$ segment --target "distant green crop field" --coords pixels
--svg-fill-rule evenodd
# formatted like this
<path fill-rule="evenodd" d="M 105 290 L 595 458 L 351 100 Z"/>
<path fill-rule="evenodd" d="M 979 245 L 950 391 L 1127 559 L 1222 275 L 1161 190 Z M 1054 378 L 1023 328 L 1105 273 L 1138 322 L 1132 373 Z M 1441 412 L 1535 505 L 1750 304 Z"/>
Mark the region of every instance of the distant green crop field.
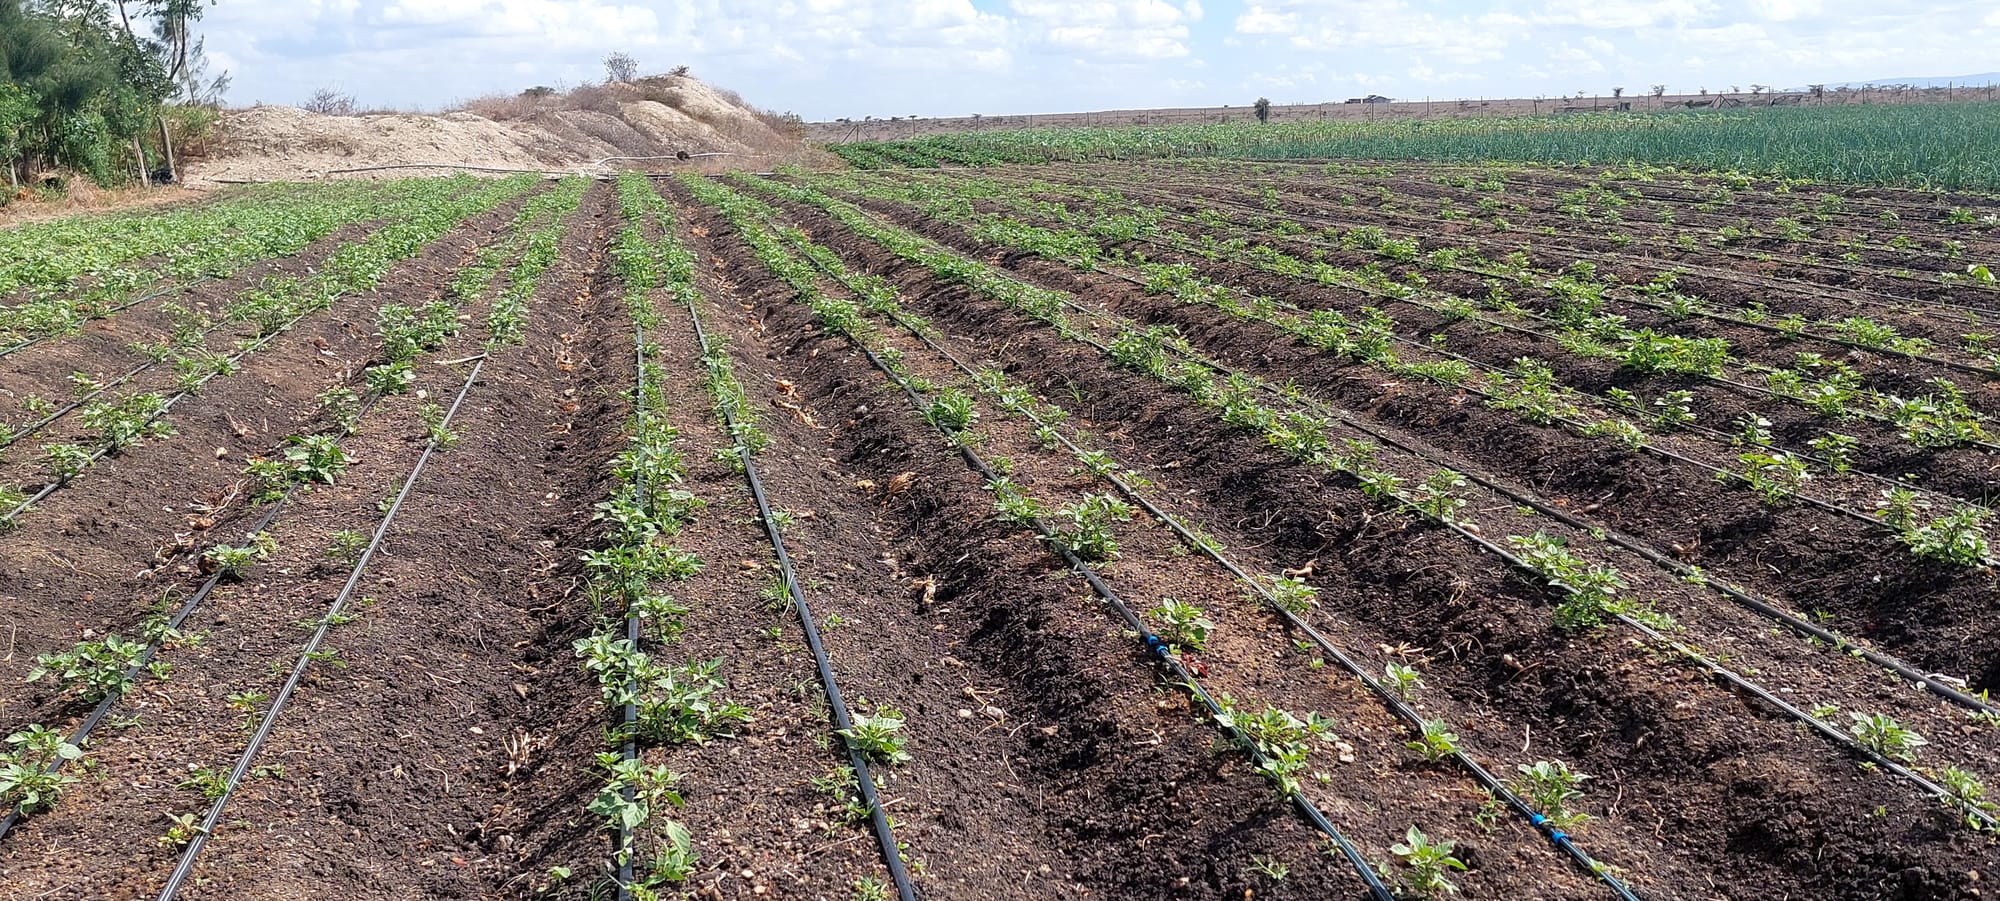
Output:
<path fill-rule="evenodd" d="M 1071 160 L 1181 157 L 1402 159 L 1455 162 L 1501 161 L 1574 164 L 1652 163 L 1832 181 L 1991 191 L 2000 189 L 2000 104 L 1971 102 L 1946 104 L 1800 107 L 1497 118 L 1463 118 L 1362 122 L 1311 122 L 1044 129 L 937 135 L 901 141 L 832 145 L 829 149 L 860 168 L 1053 162 Z"/>

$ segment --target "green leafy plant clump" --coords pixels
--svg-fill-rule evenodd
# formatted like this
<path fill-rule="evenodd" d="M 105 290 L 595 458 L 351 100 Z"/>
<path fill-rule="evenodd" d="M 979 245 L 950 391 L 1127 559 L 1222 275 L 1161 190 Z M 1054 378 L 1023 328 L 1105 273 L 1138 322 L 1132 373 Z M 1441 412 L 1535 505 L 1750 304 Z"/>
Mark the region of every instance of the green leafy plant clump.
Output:
<path fill-rule="evenodd" d="M 1392 845 L 1390 849 L 1401 865 L 1400 869 L 1382 863 L 1377 867 L 1383 877 L 1396 883 L 1400 889 L 1399 897 L 1430 901 L 1457 893 L 1458 887 L 1448 879 L 1449 872 L 1468 870 L 1466 864 L 1453 855 L 1457 845 L 1452 841 L 1432 839 L 1413 824 L 1408 829 L 1402 842 Z"/>
<path fill-rule="evenodd" d="M 62 791 L 75 782 L 75 777 L 67 773 L 52 772 L 52 768 L 58 761 L 74 761 L 82 758 L 83 751 L 63 734 L 40 725 L 31 725 L 6 737 L 4 747 L 0 747 L 0 808 L 18 806 L 24 814 L 32 814 L 52 806 Z"/>

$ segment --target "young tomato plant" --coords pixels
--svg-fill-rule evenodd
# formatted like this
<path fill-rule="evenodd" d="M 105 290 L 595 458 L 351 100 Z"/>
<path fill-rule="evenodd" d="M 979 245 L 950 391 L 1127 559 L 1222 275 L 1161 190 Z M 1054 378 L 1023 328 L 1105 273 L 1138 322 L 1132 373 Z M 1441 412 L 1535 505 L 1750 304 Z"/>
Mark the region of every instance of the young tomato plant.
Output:
<path fill-rule="evenodd" d="M 1160 636 L 1176 648 L 1191 651 L 1202 651 L 1215 625 L 1199 607 L 1173 598 L 1165 598 L 1149 613 L 1161 622 Z"/>
<path fill-rule="evenodd" d="M 901 733 L 905 722 L 900 710 L 881 704 L 872 715 L 853 714 L 851 728 L 836 730 L 849 745 L 888 765 L 903 763 L 914 758 L 906 749 L 907 737 Z"/>
<path fill-rule="evenodd" d="M 1579 785 L 1591 777 L 1573 770 L 1563 761 L 1539 761 L 1533 764 L 1523 764 L 1518 767 L 1519 774 L 1511 786 L 1515 792 L 1525 797 L 1553 826 L 1572 831 L 1592 818 L 1574 807 L 1583 795 Z"/>
<path fill-rule="evenodd" d="M 1457 892 L 1457 887 L 1447 878 L 1450 871 L 1465 871 L 1468 865 L 1454 856 L 1455 842 L 1431 839 L 1413 824 L 1407 829 L 1404 841 L 1391 846 L 1390 850 L 1403 863 L 1403 870 L 1397 871 L 1386 865 L 1377 865 L 1383 877 L 1399 882 L 1402 897 L 1432 901 Z"/>

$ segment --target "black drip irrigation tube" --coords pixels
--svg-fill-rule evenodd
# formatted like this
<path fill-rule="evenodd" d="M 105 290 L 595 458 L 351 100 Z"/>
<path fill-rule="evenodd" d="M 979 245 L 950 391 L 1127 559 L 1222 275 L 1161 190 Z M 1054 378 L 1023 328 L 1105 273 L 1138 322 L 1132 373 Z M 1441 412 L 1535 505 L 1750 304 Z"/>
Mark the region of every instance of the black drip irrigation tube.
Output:
<path fill-rule="evenodd" d="M 1290 626 L 1306 634 L 1316 646 L 1367 686 L 1401 719 L 1421 731 L 1425 722 L 1419 713 L 1358 663 L 1354 656 L 1331 641 L 1316 628 L 1280 604 L 1261 582 L 1207 542 L 1201 540 L 1173 516 L 1162 510 L 1115 473 L 1103 473 L 1103 477 L 1121 493 L 1175 533 L 1185 544 L 1201 552 L 1253 590 Z M 1582 849 L 1576 843 L 1464 751 L 1454 747 L 1451 755 L 1483 788 L 1514 810 L 1551 841 L 1555 848 L 1587 872 L 1604 882 L 1616 896 L 1627 901 L 1641 901 L 1634 893 Z M 921 332 L 898 313 L 886 313 L 913 336 L 976 381 L 978 374 L 959 358 Z M 1083 450 L 1059 431 L 1051 432 L 1072 454 L 1081 455 Z M 1032 411 L 1024 408 L 1022 414 L 1038 426 L 1050 426 Z M 839 275 L 820 265 L 821 270 L 846 285 Z"/>
<path fill-rule="evenodd" d="M 10 446 L 94 400 L 104 393 L 125 383 L 140 375 L 161 365 L 165 360 L 150 360 L 127 371 L 116 378 L 103 384 L 94 390 L 53 411 L 37 421 L 26 425 L 0 440 L 0 450 Z M 203 342 L 227 323 L 221 323 L 202 333 Z"/>
<path fill-rule="evenodd" d="M 1955 809 L 1960 809 L 1989 829 L 2000 830 L 2000 821 L 1982 810 L 1961 803 L 1945 788 L 1899 763 L 1862 745 L 1859 741 L 1781 699 L 1773 693 L 1681 643 L 1668 638 L 1625 613 L 1614 613 L 1612 617 L 1650 638 L 1663 643 L 1711 673 L 1722 678 L 1813 729 L 1836 744 L 1893 773 L 1910 780 Z M 1541 578 L 1539 571 L 1513 553 L 1455 523 L 1440 521 L 1441 525 L 1519 569 Z M 1327 412 L 1364 434 L 1370 434 L 1384 443 L 1426 459 L 1430 458 L 1404 443 L 1351 420 L 1345 413 L 1316 402 L 1306 405 Z M 1109 314 L 1089 308 L 1066 296 L 1060 303 L 1089 317 L 1115 321 Z M 1235 371 L 1197 356 L 1183 356 L 1191 362 L 1220 374 L 1239 375 Z M 1919 677 L 1924 688 L 1949 696 L 1948 689 L 1925 677 Z M 1079 339 L 1101 351 L 1108 350 L 1091 339 Z M 1260 379 L 1252 382 L 1271 392 Z M 1504 495 L 1507 490 L 1488 485 Z"/>
<path fill-rule="evenodd" d="M 181 854 L 175 868 L 158 897 L 158 901 L 171 901 L 189 876 L 208 838 L 219 824 L 227 804 L 251 768 L 288 702 L 302 681 L 315 655 L 358 586 L 368 564 L 386 537 L 402 505 L 412 492 L 421 473 L 439 446 L 434 437 L 428 443 L 378 525 L 369 544 L 358 558 L 345 583 L 329 606 L 318 627 L 306 643 L 291 672 L 231 773 L 223 790 Z M 483 356 L 476 362 L 440 423 L 440 430 L 447 429 L 477 380 L 487 358 Z"/>
<path fill-rule="evenodd" d="M 621 821 L 615 831 L 618 853 L 616 882 L 619 901 L 630 901 L 630 884 L 636 879 L 632 856 L 632 830 Z M 637 719 L 637 684 L 635 680 L 628 680 L 626 687 L 628 699 L 619 712 L 618 719 L 623 737 L 620 749 L 621 758 L 628 763 L 638 758 L 637 740 L 634 730 Z M 634 412 L 640 434 L 644 434 L 646 369 L 644 328 L 635 320 L 635 371 Z M 626 639 L 634 651 L 639 650 L 641 639 L 641 622 L 637 610 L 631 607 L 629 597 L 625 626 Z M 634 468 L 638 475 L 634 482 L 640 509 L 647 509 L 645 465 Z M 636 786 L 628 782 L 621 788 L 621 795 L 628 804 L 636 801 Z"/>
<path fill-rule="evenodd" d="M 5 513 L 0 513 L 0 530 L 13 524 L 16 518 L 25 513 L 64 487 L 77 479 L 115 451 L 120 451 L 121 446 L 115 442 L 107 442 L 91 455 L 70 479 L 57 479 L 46 485 L 32 496 Z M 295 316 L 281 328 L 257 340 L 228 358 L 228 368 L 234 369 L 244 356 L 250 356 L 271 342 L 283 336 L 306 317 L 321 310 L 307 310 Z M 219 370 L 207 374 L 187 388 L 182 388 L 150 415 L 139 426 L 150 426 L 174 410 L 174 406 L 222 374 Z"/>
<path fill-rule="evenodd" d="M 796 578 L 794 569 L 773 515 L 752 455 L 739 439 L 737 450 L 762 523 L 775 553 L 782 576 L 799 617 L 832 713 L 836 733 L 853 728 L 850 711 L 840 693 L 834 671 L 806 597 Z M 889 819 L 876 791 L 865 753 L 842 737 L 861 794 L 870 811 L 871 824 L 900 901 L 915 901 L 917 894 L 900 854 Z M 689 296 L 687 304 L 697 346 L 706 354 L 709 346 L 693 297 Z M 734 436 L 737 422 L 727 406 L 719 404 L 717 408 L 727 431 Z"/>
<path fill-rule="evenodd" d="M 224 578 L 225 572 L 219 570 L 206 578 L 201 584 L 165 623 L 163 631 L 170 635 L 177 631 Z M 102 699 L 79 725 L 69 740 L 70 744 L 83 747 L 91 734 L 126 692 L 121 690 Z M 164 640 L 156 640 L 148 643 L 134 663 L 126 668 L 121 682 L 129 686 L 135 682 L 164 644 Z M 251 530 L 250 534 L 263 532 L 273 524 L 284 507 L 300 489 L 300 483 L 292 483 Z M 5 818 L 0 818 L 0 840 L 4 838 L 24 816 L 21 806 L 15 805 Z M 52 774 L 60 772 L 68 761 L 58 756 L 45 772 Z M 361 408 L 357 417 L 363 416 L 380 400 L 378 395 Z M 343 429 L 340 438 L 352 435 L 352 430 Z"/>
<path fill-rule="evenodd" d="M 105 457 L 120 449 L 120 445 L 108 442 L 90 455 L 75 475 L 51 481 L 34 494 L 0 516 L 0 529 L 11 523 L 20 515 L 81 475 Z M 142 428 L 162 419 L 181 401 L 193 395 L 209 382 L 223 374 L 214 370 L 193 385 L 175 394 L 141 424 Z M 281 328 L 249 345 L 226 360 L 232 370 L 244 357 L 261 349 L 279 337 L 287 333 L 308 315 L 318 310 L 309 310 L 287 323 Z"/>
<path fill-rule="evenodd" d="M 1235 725 L 1222 723 L 1223 709 L 1186 667 L 1174 658 L 1168 644 L 1151 631 L 1116 591 L 1104 582 L 1090 565 L 1066 547 L 1053 540 L 1054 533 L 1040 517 L 1031 518 L 1030 525 L 1092 589 L 1140 639 L 1148 655 L 1170 672 L 1208 711 L 1211 719 L 1247 752 L 1254 766 L 1261 771 L 1269 760 L 1254 742 Z M 1375 901 L 1396 901 L 1363 855 L 1303 792 L 1293 792 L 1286 799 L 1316 829 L 1329 838 L 1357 873 Z M 908 384 L 862 343 L 848 336 L 848 341 L 899 388 L 915 408 L 922 409 L 923 401 Z M 1000 478 L 973 450 L 963 444 L 955 444 L 965 463 L 989 483 Z"/>
<path fill-rule="evenodd" d="M 41 419 L 23 426 L 0 439 L 1 450 L 33 435 L 41 429 L 92 401 L 104 393 L 125 383 L 143 373 L 160 365 L 159 361 L 148 361 L 103 384 L 86 394 L 56 409 Z"/>

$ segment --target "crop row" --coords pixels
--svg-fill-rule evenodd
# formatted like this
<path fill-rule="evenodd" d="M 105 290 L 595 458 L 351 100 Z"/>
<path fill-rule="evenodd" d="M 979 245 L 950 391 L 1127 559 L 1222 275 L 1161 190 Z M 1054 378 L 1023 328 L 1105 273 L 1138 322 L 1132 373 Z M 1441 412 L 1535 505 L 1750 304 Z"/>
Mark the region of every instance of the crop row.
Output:
<path fill-rule="evenodd" d="M 673 787 L 682 777 L 642 758 L 641 746 L 708 741 L 733 734 L 733 725 L 749 718 L 748 709 L 718 696 L 727 687 L 716 674 L 718 662 L 672 665 L 661 660 L 680 634 L 686 608 L 662 587 L 689 578 L 704 565 L 699 557 L 672 544 L 673 537 L 699 517 L 707 504 L 684 488 L 687 467 L 676 444 L 679 434 L 666 417 L 662 370 L 645 332 L 661 324 L 655 294 L 663 290 L 676 298 L 691 290 L 691 259 L 674 238 L 671 212 L 643 176 L 620 179 L 619 192 L 625 224 L 609 253 L 624 288 L 624 305 L 633 322 L 635 340 L 633 414 L 627 447 L 612 461 L 613 491 L 596 509 L 605 526 L 604 545 L 583 558 L 598 607 L 623 619 L 606 618 L 589 637 L 575 641 L 575 652 L 602 689 L 604 701 L 616 714 L 608 735 L 615 748 L 600 757 L 605 782 L 588 807 L 613 835 L 611 862 L 621 897 L 653 898 L 662 887 L 687 880 L 700 858 L 689 828 L 661 813 L 681 800 Z"/>

